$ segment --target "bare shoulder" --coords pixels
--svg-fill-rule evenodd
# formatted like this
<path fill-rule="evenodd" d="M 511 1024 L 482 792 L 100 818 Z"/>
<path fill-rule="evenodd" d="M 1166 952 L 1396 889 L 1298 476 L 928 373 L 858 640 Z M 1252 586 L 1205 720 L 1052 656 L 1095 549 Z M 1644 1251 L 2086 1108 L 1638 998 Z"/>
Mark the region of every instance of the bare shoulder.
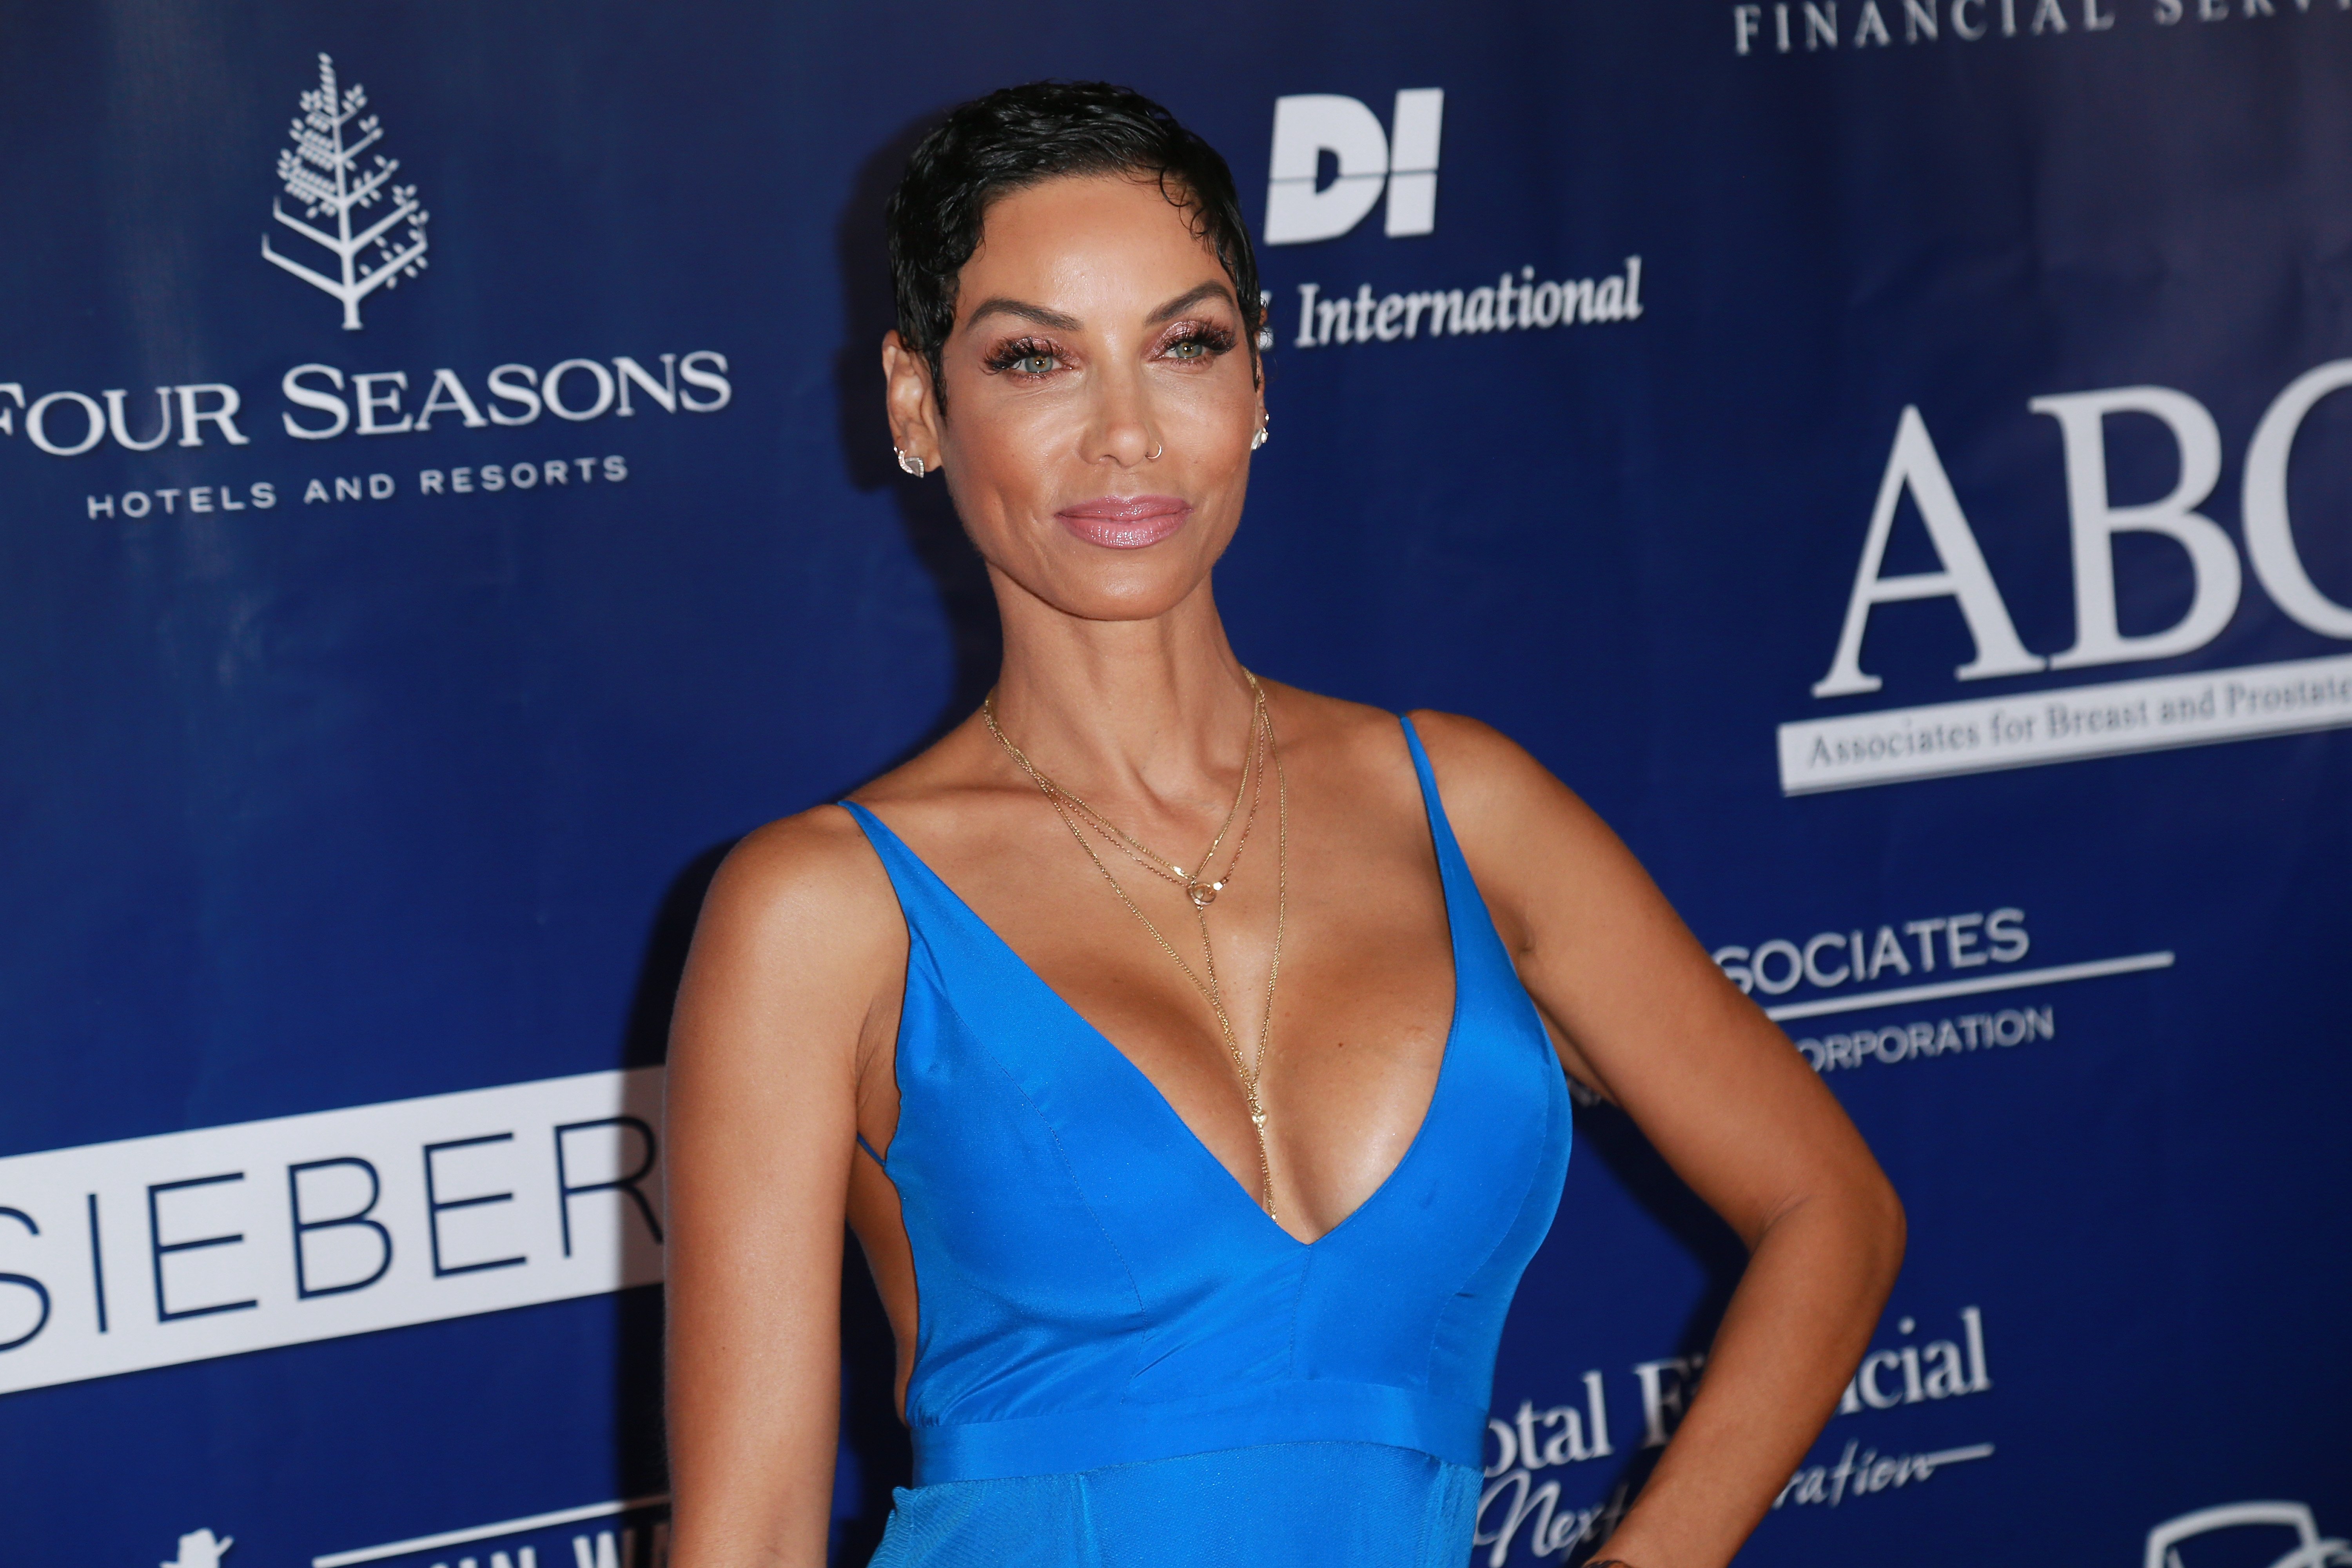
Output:
<path fill-rule="evenodd" d="M 769 824 L 740 840 L 721 865 L 705 899 L 681 992 L 673 1039 L 673 1062 L 731 1040 L 757 1046 L 760 1056 L 814 1031 L 856 1042 L 868 1015 L 892 996 L 906 957 L 907 935 L 891 881 L 854 818 L 839 806 L 826 805 Z"/>
<path fill-rule="evenodd" d="M 767 824 L 739 841 L 721 864 L 706 898 L 703 920 L 782 934 L 814 924 L 842 927 L 848 935 L 870 926 L 885 931 L 899 919 L 888 877 L 856 820 L 840 806 L 827 805 Z"/>
<path fill-rule="evenodd" d="M 1566 826 L 1569 819 L 1591 815 L 1568 786 L 1515 741 L 1479 719 L 1430 710 L 1417 710 L 1409 715 L 1424 748 L 1456 831 L 1476 831 L 1481 823 L 1490 821 L 1499 828 L 1527 830 L 1549 816 Z"/>
<path fill-rule="evenodd" d="M 1627 910 L 1655 901 L 1654 889 L 1622 841 L 1580 797 L 1530 753 L 1502 732 L 1475 719 L 1433 711 L 1417 711 L 1410 715 L 1431 761 L 1450 824 L 1507 943 L 1524 954 L 1544 929 L 1559 930 L 1563 921 L 1622 916 Z"/>

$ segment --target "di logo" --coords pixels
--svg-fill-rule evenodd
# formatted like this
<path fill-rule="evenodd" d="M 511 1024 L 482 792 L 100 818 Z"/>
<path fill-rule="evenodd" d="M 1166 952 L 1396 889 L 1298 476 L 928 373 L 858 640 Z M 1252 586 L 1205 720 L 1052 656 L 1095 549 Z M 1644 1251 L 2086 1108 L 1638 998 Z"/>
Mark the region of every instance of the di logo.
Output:
<path fill-rule="evenodd" d="M 1332 239 L 1353 231 L 1386 194 L 1385 234 L 1393 237 L 1433 233 L 1444 101 L 1442 88 L 1402 89 L 1396 93 L 1390 126 L 1385 131 L 1372 109 L 1355 98 L 1332 94 L 1286 95 L 1276 103 L 1265 237 L 1269 246 Z M 1336 173 L 1326 184 L 1323 166 L 1326 153 L 1335 162 Z"/>

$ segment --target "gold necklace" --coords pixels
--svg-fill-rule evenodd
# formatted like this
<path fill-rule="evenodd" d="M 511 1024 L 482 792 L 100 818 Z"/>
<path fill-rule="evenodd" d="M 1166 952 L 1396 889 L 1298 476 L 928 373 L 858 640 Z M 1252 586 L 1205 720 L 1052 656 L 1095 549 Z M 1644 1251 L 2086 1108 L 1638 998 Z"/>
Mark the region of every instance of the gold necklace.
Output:
<path fill-rule="evenodd" d="M 1098 835 L 1150 872 L 1181 888 L 1195 907 L 1206 907 L 1228 886 L 1234 876 L 1253 830 L 1260 802 L 1266 754 L 1272 744 L 1272 728 L 1262 689 L 1254 688 L 1252 737 L 1234 802 L 1217 833 L 1192 872 L 1153 851 L 1118 827 L 1078 796 L 1036 771 L 1015 747 L 1012 752 L 1041 789 L 1066 804 Z M 1210 870 L 1245 796 L 1250 806 L 1224 873 L 1211 880 Z M 992 729 L 1003 742 L 1002 732 L 993 731 L 992 697 L 986 704 Z"/>
<path fill-rule="evenodd" d="M 1236 810 L 1254 770 L 1261 783 L 1265 766 L 1254 764 L 1262 752 L 1275 774 L 1277 787 L 1276 850 L 1277 917 L 1255 1062 L 1244 1056 L 1223 1002 L 1206 918 L 1206 906 L 1231 879 L 1248 833 L 1249 819 L 1223 878 L 1206 885 L 1200 881 L 1232 821 L 1232 812 L 1197 872 L 1190 875 L 1149 850 L 1043 773 L 999 728 L 993 711 L 993 692 L 983 699 L 982 716 L 988 731 L 1036 786 L 1122 904 L 1134 916 L 1210 1005 L 1241 1085 L 1255 1137 L 1261 1177 L 1259 1202 L 1269 1218 L 1278 1221 L 1273 1193 L 1266 1131 L 1267 1115 L 1260 1095 L 1260 1079 L 1266 1058 L 1286 913 L 1286 783 L 1264 693 L 1255 675 L 1243 670 L 1254 692 L 1251 748 L 1245 752 L 1244 791 L 1237 791 Z M 1090 843 L 1073 806 L 1148 868 L 1182 886 L 1199 927 L 1206 980 L 1190 965 L 1120 884 Z M 1250 818 L 1255 816 L 1255 795 L 1252 793 Z"/>

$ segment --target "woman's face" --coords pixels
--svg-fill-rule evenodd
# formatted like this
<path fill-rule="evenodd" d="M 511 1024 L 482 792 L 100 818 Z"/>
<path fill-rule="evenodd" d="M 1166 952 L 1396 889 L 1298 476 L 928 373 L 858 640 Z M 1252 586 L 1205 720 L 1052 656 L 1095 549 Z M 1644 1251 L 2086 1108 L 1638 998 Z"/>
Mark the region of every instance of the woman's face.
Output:
<path fill-rule="evenodd" d="M 984 559 L 1022 590 L 1067 614 L 1090 619 L 1131 620 L 1160 616 L 1200 586 L 1234 533 L 1245 494 L 1251 440 L 1265 416 L 1254 362 L 1232 285 L 1213 251 L 1154 182 L 1117 176 L 1057 178 L 1002 197 L 987 212 L 982 243 L 959 275 L 956 323 L 940 356 L 946 414 L 929 395 L 928 364 L 891 333 L 884 348 L 895 443 L 943 471 L 958 512 Z"/>

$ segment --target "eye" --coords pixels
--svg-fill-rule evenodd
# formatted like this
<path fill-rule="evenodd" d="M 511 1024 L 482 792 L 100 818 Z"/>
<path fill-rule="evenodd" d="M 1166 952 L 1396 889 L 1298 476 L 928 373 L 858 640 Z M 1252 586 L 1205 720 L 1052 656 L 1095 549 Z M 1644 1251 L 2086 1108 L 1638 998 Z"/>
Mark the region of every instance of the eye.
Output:
<path fill-rule="evenodd" d="M 1062 357 L 1050 343 L 1033 338 L 1024 338 L 1002 345 L 986 359 L 985 365 L 990 374 L 1012 373 L 1023 379 L 1042 379 L 1063 368 Z"/>
<path fill-rule="evenodd" d="M 1175 333 L 1160 351 L 1161 357 L 1180 363 L 1202 363 L 1213 360 L 1233 346 L 1233 333 L 1214 326 L 1198 323 L 1188 323 L 1177 329 Z"/>

